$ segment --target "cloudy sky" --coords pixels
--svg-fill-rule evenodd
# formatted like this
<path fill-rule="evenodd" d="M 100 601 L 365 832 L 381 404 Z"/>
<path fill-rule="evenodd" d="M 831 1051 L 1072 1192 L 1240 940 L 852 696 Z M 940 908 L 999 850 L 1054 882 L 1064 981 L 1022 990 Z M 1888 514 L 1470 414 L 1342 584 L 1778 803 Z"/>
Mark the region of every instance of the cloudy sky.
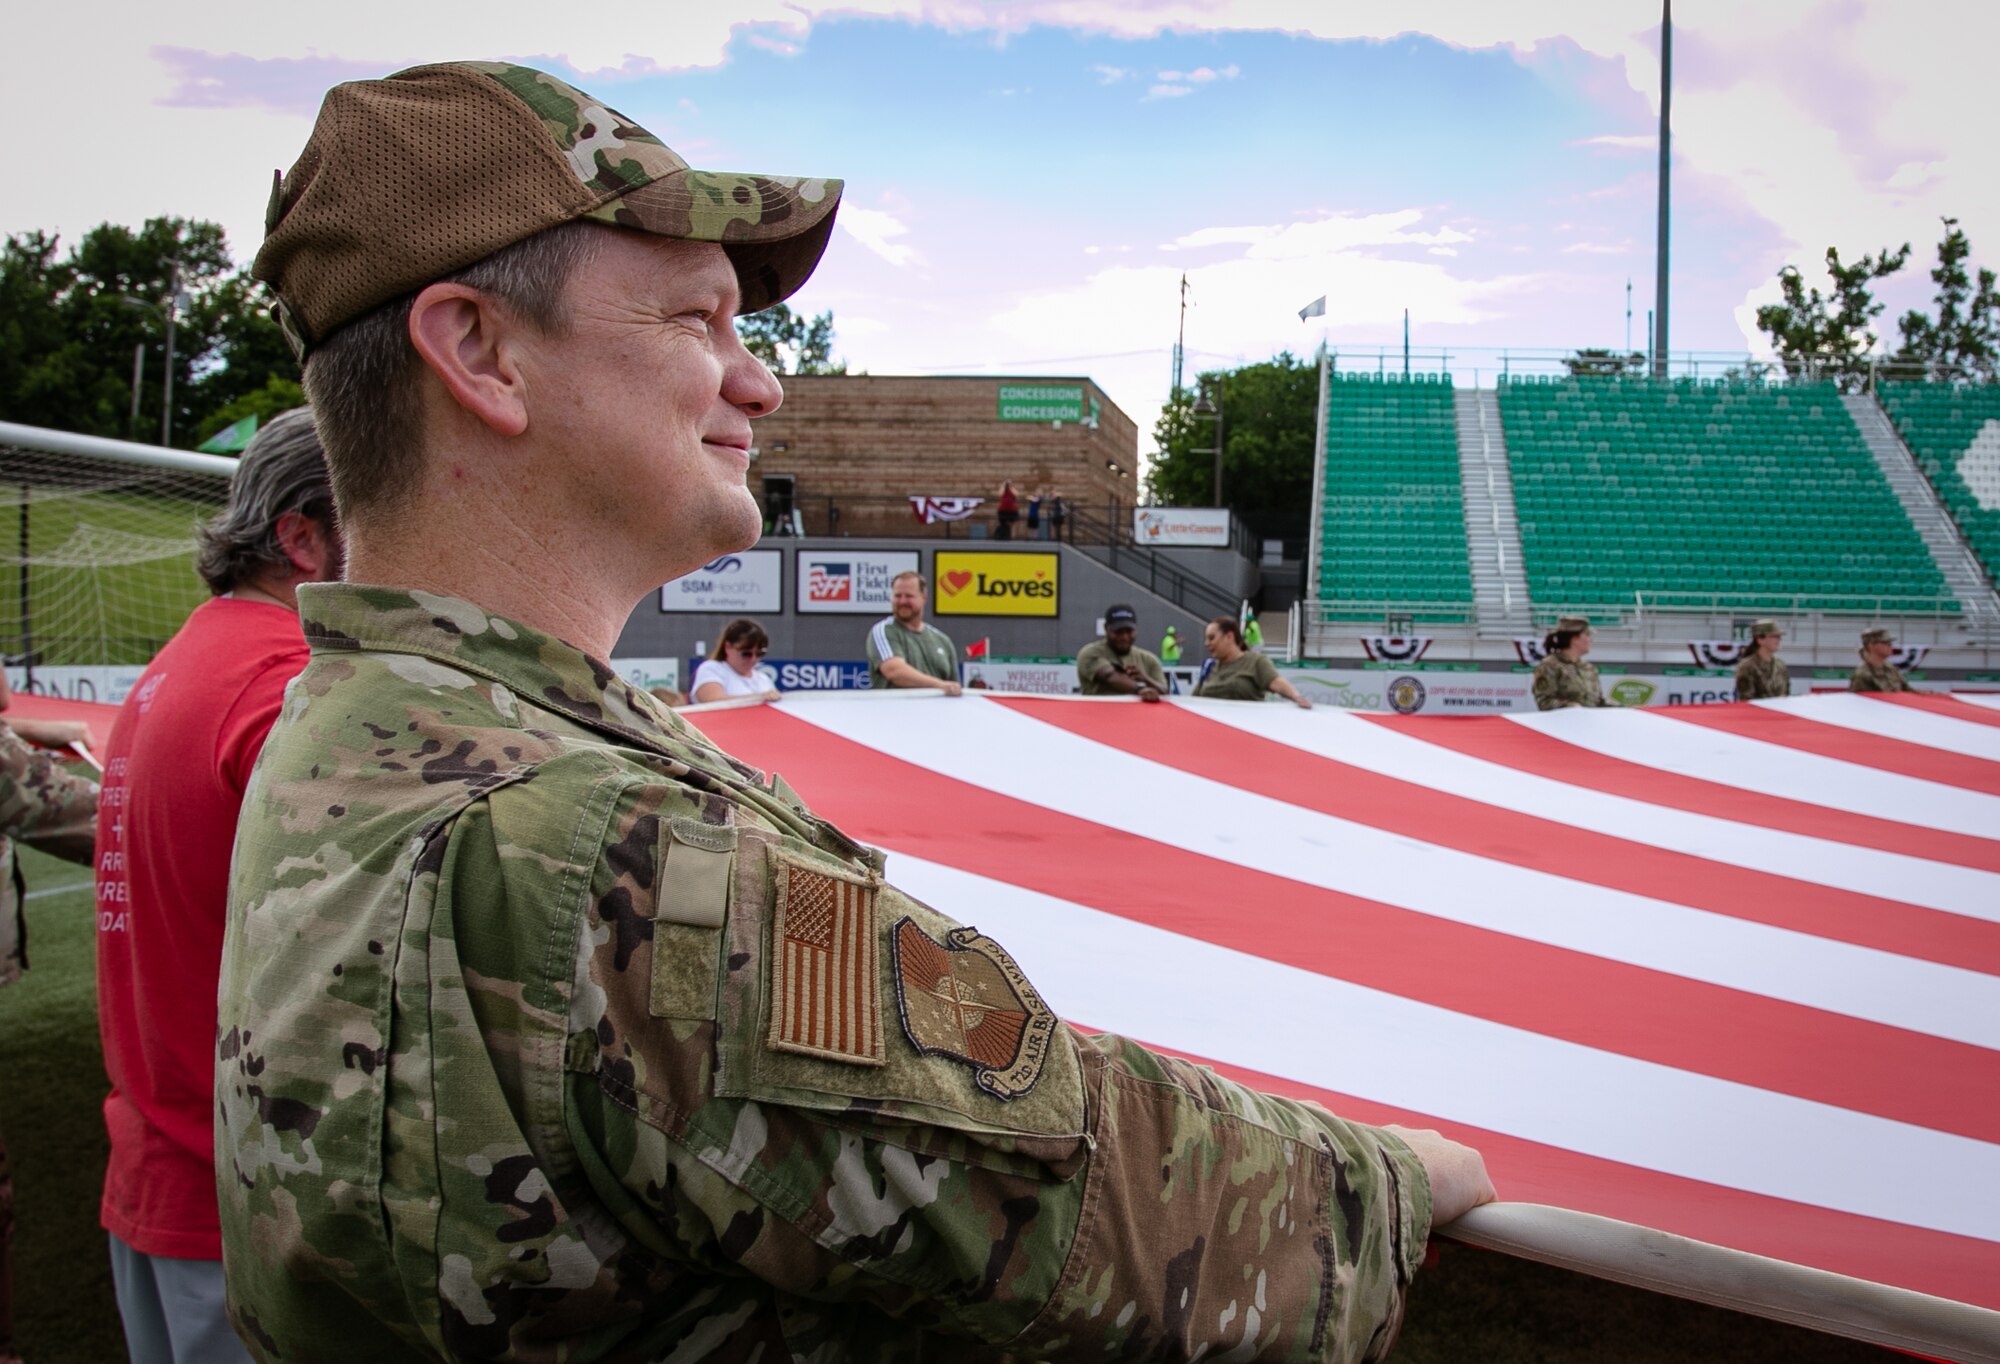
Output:
<path fill-rule="evenodd" d="M 118 1 L 91 11 L 84 62 L 74 13 L 45 7 L 11 25 L 30 60 L 9 64 L 14 107 L 40 112 L 0 146 L 0 230 L 78 230 L 166 213 L 220 220 L 240 256 L 254 252 L 272 168 L 291 164 L 330 83 L 462 56 L 526 60 L 558 71 L 652 130 L 698 166 L 843 177 L 849 186 L 834 247 L 795 307 L 834 311 L 841 355 L 873 373 L 1089 374 L 1148 431 L 1168 384 L 1184 271 L 1189 372 L 1336 341 L 1348 356 L 1398 342 L 1407 306 L 1417 348 L 1623 346 L 1628 277 L 1639 349 L 1653 297 L 1658 15 L 1656 0 L 1310 0 L 856 0 L 657 0 L 607 11 L 517 0 L 464 4 L 354 0 L 326 6 Z M 1988 113 L 2000 6 L 1835 0 L 1684 0 L 1676 9 L 1673 348 L 1740 353 L 1756 341 L 1749 318 L 1782 264 L 1914 241 L 1920 263 L 1889 296 L 1894 309 L 1922 299 L 1940 213 L 1962 218 L 1980 261 L 2000 265 L 2000 149 Z M 1325 323 L 1300 324 L 1297 309 L 1325 293 Z"/>

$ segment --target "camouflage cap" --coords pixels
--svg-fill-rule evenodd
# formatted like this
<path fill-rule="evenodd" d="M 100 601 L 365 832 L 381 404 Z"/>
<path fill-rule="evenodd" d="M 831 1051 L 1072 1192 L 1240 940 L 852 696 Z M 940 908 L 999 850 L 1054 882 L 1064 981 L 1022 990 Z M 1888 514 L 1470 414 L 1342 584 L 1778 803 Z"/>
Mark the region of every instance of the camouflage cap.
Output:
<path fill-rule="evenodd" d="M 1781 635 L 1783 631 L 1776 619 L 1764 618 L 1754 622 L 1751 628 L 1751 637 L 1754 639 L 1772 635 Z"/>
<path fill-rule="evenodd" d="M 1873 627 L 1862 632 L 1860 639 L 1864 646 L 1877 643 L 1894 643 L 1893 633 L 1885 627 Z"/>
<path fill-rule="evenodd" d="M 541 71 L 505 63 L 461 62 L 413 68 L 385 78 L 341 84 L 327 94 L 313 132 L 293 170 L 276 178 L 267 214 L 267 236 L 252 268 L 280 297 L 279 318 L 300 354 L 345 323 L 546 229 L 577 220 L 723 245 L 739 274 L 745 314 L 772 306 L 798 290 L 814 270 L 829 238 L 842 188 L 841 181 L 696 171 L 657 138 L 596 99 Z"/>
<path fill-rule="evenodd" d="M 1555 627 L 1556 632 L 1588 632 L 1591 628 L 1588 618 L 1578 615 L 1565 615 L 1560 617 Z"/>

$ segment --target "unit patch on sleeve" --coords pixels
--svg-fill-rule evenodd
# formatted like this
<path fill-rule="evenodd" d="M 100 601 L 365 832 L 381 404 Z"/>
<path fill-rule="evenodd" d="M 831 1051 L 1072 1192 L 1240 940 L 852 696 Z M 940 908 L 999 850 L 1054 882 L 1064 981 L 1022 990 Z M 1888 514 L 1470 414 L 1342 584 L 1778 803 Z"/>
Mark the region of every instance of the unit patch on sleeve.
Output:
<path fill-rule="evenodd" d="M 1005 1101 L 1022 1097 L 1034 1087 L 1048 1058 L 1058 1021 L 1012 958 L 997 942 L 971 928 L 954 928 L 941 944 L 922 930 L 911 917 L 903 917 L 892 930 L 892 961 L 902 1027 L 919 1054 L 946 1056 L 970 1064 L 979 1087 Z"/>
<path fill-rule="evenodd" d="M 885 1064 L 876 905 L 878 882 L 842 875 L 831 869 L 782 857 L 776 859 L 777 881 L 771 932 L 772 987 L 768 1041 L 772 1048 L 851 1064 L 878 1066 Z"/>

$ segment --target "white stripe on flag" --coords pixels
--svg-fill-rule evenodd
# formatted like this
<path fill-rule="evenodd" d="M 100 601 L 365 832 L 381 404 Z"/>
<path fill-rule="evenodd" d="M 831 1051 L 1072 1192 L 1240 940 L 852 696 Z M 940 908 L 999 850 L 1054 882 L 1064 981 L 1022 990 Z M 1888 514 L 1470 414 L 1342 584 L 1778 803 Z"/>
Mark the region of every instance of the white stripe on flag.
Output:
<path fill-rule="evenodd" d="M 1057 1012 L 1134 1038 L 1361 1098 L 1627 1164 L 1807 1204 L 1991 1241 L 2000 1221 L 2000 1146 L 1607 1052 L 1457 1013 L 1206 943 L 897 852 L 889 869 L 897 886 L 989 931 L 1006 946 Z"/>
<path fill-rule="evenodd" d="M 1757 789 L 1765 794 L 1867 816 L 1990 839 L 2000 832 L 2000 798 L 1726 733 L 1629 708 L 1595 710 L 1572 708 L 1544 714 L 1505 717 L 1563 741 L 1622 761 L 1710 781 L 1727 780 L 1730 774 L 1755 774 Z"/>
<path fill-rule="evenodd" d="M 2000 693 L 1988 693 L 1984 694 L 1970 693 L 1954 693 L 1955 699 L 1975 705 L 1992 709 L 2000 709 Z"/>
<path fill-rule="evenodd" d="M 1120 803 L 1115 826 L 1141 837 L 1307 884 L 1530 940 L 1812 1007 L 1978 1045 L 2000 1048 L 2000 977 L 1821 938 L 1496 862 L 1295 807 L 1117 752 L 982 699 L 949 706 L 798 707 L 787 713 L 892 757 L 922 753 L 926 767 L 940 774 L 1081 819 L 1103 823 L 1103 791 L 1146 792 L 1145 799 Z M 1760 830 L 1743 825 L 1743 866 L 1755 866 Z"/>
<path fill-rule="evenodd" d="M 1297 724 L 1278 707 L 1217 703 L 1198 708 L 1203 718 L 1305 752 L 1504 809 L 1640 843 L 1827 886 L 2000 922 L 2000 874 L 1740 823 L 1566 784 L 1558 779 L 1464 755 L 1354 715 L 1332 714 L 1311 724 Z"/>
<path fill-rule="evenodd" d="M 1857 695 L 1835 694 L 1810 698 L 1812 705 L 1802 711 L 1796 698 L 1755 702 L 1758 706 L 1798 715 L 1804 719 L 1994 762 L 2000 762 L 2000 729 Z"/>

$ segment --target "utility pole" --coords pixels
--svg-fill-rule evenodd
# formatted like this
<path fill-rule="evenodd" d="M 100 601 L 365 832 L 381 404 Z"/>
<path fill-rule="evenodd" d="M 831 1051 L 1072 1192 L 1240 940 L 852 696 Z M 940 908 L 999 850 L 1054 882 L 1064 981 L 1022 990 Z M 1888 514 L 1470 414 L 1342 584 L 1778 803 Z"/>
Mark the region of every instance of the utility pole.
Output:
<path fill-rule="evenodd" d="M 1632 307 L 1632 281 L 1628 275 L 1625 288 L 1625 338 L 1624 349 L 1627 356 L 1631 355 L 1631 336 L 1633 312 Z"/>
<path fill-rule="evenodd" d="M 136 442 L 138 438 L 145 346 L 143 341 L 134 346 L 133 374 L 131 388 L 130 416 L 128 426 L 128 439 Z"/>
<path fill-rule="evenodd" d="M 1409 311 L 1407 307 L 1403 311 L 1403 374 L 1406 382 L 1410 374 L 1410 344 Z"/>
<path fill-rule="evenodd" d="M 1656 378 L 1666 378 L 1669 346 L 1669 232 L 1670 210 L 1670 121 L 1672 74 L 1672 45 L 1671 0 L 1662 0 L 1660 114 L 1658 140 L 1658 212 L 1656 258 L 1656 316 L 1653 351 L 1653 373 Z"/>
<path fill-rule="evenodd" d="M 1183 380 L 1184 344 L 1188 286 L 1187 275 L 1183 271 L 1180 281 L 1180 306 L 1179 331 L 1173 354 L 1172 377 L 1172 389 L 1176 395 L 1182 390 Z"/>
<path fill-rule="evenodd" d="M 175 350 L 175 325 L 180 296 L 178 262 L 176 258 L 170 264 L 168 287 L 164 306 L 165 320 L 165 357 L 163 379 L 163 404 L 161 434 L 161 446 L 171 447 Z"/>

